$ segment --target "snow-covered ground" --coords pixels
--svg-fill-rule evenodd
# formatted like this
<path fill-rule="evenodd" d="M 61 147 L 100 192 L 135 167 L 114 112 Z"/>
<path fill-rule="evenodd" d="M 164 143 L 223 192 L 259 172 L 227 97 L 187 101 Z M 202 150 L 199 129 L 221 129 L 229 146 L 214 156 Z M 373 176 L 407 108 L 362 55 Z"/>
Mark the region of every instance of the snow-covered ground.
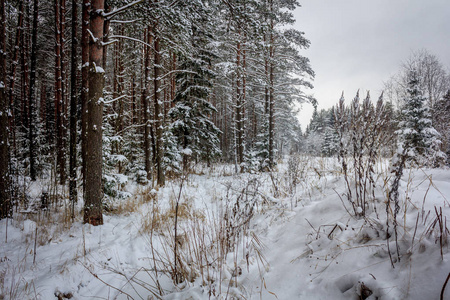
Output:
<path fill-rule="evenodd" d="M 80 214 L 72 224 L 65 205 L 59 207 L 59 214 L 16 212 L 12 221 L 0 220 L 0 294 L 5 299 L 58 299 L 54 296 L 77 299 L 354 299 L 438 299 L 450 270 L 450 258 L 446 220 L 450 215 L 450 169 L 407 170 L 401 182 L 400 193 L 401 206 L 398 219 L 398 233 L 399 261 L 392 231 L 389 256 L 386 239 L 386 188 L 383 184 L 390 174 L 380 169 L 376 196 L 365 218 L 355 218 L 344 195 L 345 183 L 335 161 L 303 157 L 299 162 L 294 176 L 285 163 L 280 164 L 276 173 L 234 175 L 232 166 L 216 166 L 212 169 L 204 168 L 184 180 L 176 179 L 157 191 L 150 188 L 129 183 L 126 188 L 133 196 L 119 203 L 114 211 L 105 213 L 103 226 L 82 225 Z M 175 208 L 178 203 L 177 242 L 174 241 Z M 177 249 L 177 284 L 173 284 L 175 271 L 174 245 Z M 443 299 L 450 299 L 450 287 L 446 288 Z"/>

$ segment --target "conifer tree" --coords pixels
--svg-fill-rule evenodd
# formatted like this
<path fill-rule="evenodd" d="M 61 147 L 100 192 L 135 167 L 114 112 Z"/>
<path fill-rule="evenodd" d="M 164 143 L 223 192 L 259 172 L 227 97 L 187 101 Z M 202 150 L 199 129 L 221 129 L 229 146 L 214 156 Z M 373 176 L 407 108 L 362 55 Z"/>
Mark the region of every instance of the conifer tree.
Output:
<path fill-rule="evenodd" d="M 401 120 L 399 123 L 399 129 L 397 132 L 402 150 L 407 157 L 408 162 L 418 165 L 422 165 L 435 166 L 441 164 L 445 159 L 445 154 L 440 151 L 441 142 L 440 135 L 435 129 L 432 124 L 430 112 L 426 103 L 426 99 L 419 87 L 419 78 L 417 73 L 414 69 L 409 72 L 409 78 L 407 90 L 407 96 L 402 111 Z"/>
<path fill-rule="evenodd" d="M 183 156 L 183 168 L 186 168 L 191 155 L 195 158 L 204 160 L 210 163 L 213 158 L 220 154 L 219 143 L 219 130 L 210 119 L 211 114 L 216 111 L 215 107 L 210 103 L 210 98 L 212 86 L 212 81 L 215 75 L 212 69 L 212 60 L 214 56 L 208 45 L 212 37 L 208 35 L 206 26 L 207 20 L 204 15 L 200 23 L 192 22 L 191 27 L 191 39 L 192 55 L 183 57 L 180 66 L 181 71 L 177 77 L 178 91 L 175 96 L 174 103 L 174 107 L 170 110 L 169 114 L 172 119 L 171 129 L 178 140 L 178 145 Z"/>

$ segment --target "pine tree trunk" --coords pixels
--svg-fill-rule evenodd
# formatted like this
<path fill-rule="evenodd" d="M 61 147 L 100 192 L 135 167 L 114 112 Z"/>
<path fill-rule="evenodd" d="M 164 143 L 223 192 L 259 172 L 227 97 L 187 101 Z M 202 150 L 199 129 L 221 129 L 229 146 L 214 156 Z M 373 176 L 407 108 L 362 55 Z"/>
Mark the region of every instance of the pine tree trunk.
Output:
<path fill-rule="evenodd" d="M 125 73 L 123 61 L 122 57 L 122 53 L 123 49 L 122 43 L 120 40 L 116 43 L 118 48 L 117 59 L 118 76 L 117 81 L 118 95 L 119 97 L 123 96 L 124 92 L 124 77 Z M 115 126 L 116 133 L 119 134 L 123 130 L 124 126 L 124 100 L 125 99 L 121 98 L 117 101 L 118 107 L 116 111 L 118 114 Z M 117 148 L 116 150 L 119 154 L 121 150 L 120 147 L 120 143 L 117 143 Z M 123 35 L 123 26 L 120 26 L 119 33 L 121 35 Z"/>
<path fill-rule="evenodd" d="M 108 42 L 108 37 L 110 25 L 110 21 L 108 19 L 104 21 L 103 36 L 103 42 L 106 43 Z M 107 54 L 108 46 L 106 45 L 103 46 L 103 51 L 102 68 L 106 69 L 107 59 Z M 110 10 L 109 0 L 104 0 L 104 4 L 105 10 L 104 8 L 105 13 L 109 12 Z"/>
<path fill-rule="evenodd" d="M 147 179 L 151 180 L 152 175 L 151 171 L 152 164 L 150 144 L 151 133 L 150 112 L 150 98 L 148 94 L 148 80 L 150 76 L 150 47 L 144 45 L 144 77 L 142 91 L 143 105 L 144 141 L 144 150 L 145 170 L 147 175 Z M 145 33 L 144 39 L 147 43 L 151 42 L 150 28 L 148 28 Z"/>
<path fill-rule="evenodd" d="M 30 176 L 32 181 L 36 181 L 35 151 L 35 141 L 34 137 L 35 123 L 36 121 L 34 117 L 35 116 L 36 88 L 36 73 L 37 51 L 37 36 L 38 14 L 38 0 L 34 0 L 33 16 L 32 33 L 31 59 L 30 76 L 29 108 L 28 112 L 29 124 L 28 139 L 29 137 L 29 149 L 30 171 Z"/>
<path fill-rule="evenodd" d="M 270 31 L 269 62 L 269 103 L 268 108 L 269 112 L 268 116 L 269 118 L 268 122 L 269 128 L 269 142 L 268 148 L 269 156 L 269 168 L 272 168 L 274 165 L 274 38 L 273 34 L 274 28 L 274 21 L 271 17 L 270 26 Z M 270 7 L 270 11 L 273 12 L 273 1 L 271 0 L 269 1 Z"/>
<path fill-rule="evenodd" d="M 137 124 L 138 124 L 138 117 L 136 101 L 136 90 L 135 75 L 133 72 L 132 76 L 131 85 L 131 96 L 132 120 L 132 124 L 133 126 Z"/>
<path fill-rule="evenodd" d="M 237 69 L 236 76 L 236 132 L 237 130 L 236 139 L 236 147 L 237 163 L 241 165 L 244 161 L 244 141 L 243 137 L 244 133 L 243 122 L 244 117 L 243 114 L 243 96 L 241 82 L 242 78 L 241 69 L 241 55 L 242 57 L 241 48 L 241 43 L 239 42 L 237 43 L 236 64 Z"/>
<path fill-rule="evenodd" d="M 84 211 L 84 222 L 95 226 L 103 224 L 102 207 L 102 134 L 103 100 L 104 70 L 101 68 L 103 60 L 103 51 L 102 40 L 104 29 L 104 19 L 103 14 L 104 4 L 104 0 L 91 0 L 90 32 L 96 40 L 90 39 L 89 56 L 89 97 L 87 105 L 87 140 L 90 142 L 87 144 L 86 169 L 86 193 Z"/>
<path fill-rule="evenodd" d="M 78 16 L 77 7 L 77 0 L 72 0 L 72 5 L 71 40 L 71 87 L 70 110 L 70 126 L 69 165 L 69 198 L 72 204 L 73 203 L 77 202 L 77 140 L 77 74 L 78 54 L 77 47 L 78 43 L 77 36 L 77 30 L 78 24 L 77 20 Z"/>
<path fill-rule="evenodd" d="M 24 9 L 23 0 L 19 2 L 18 20 L 16 30 L 16 37 L 10 73 L 9 74 L 9 87 L 8 91 L 10 111 L 9 123 L 10 129 L 10 133 L 12 137 L 13 149 L 16 149 L 16 141 L 15 132 L 16 134 L 15 125 L 15 121 L 16 111 L 14 103 L 14 91 L 15 81 L 17 66 L 19 63 L 19 53 L 21 37 L 23 32 L 23 21 Z"/>
<path fill-rule="evenodd" d="M 165 182 L 165 176 L 163 168 L 164 147 L 163 142 L 163 128 L 162 117 L 163 119 L 161 104 L 162 99 L 161 98 L 161 81 L 160 77 L 162 74 L 160 40 L 158 33 L 157 25 L 156 22 L 153 28 L 155 36 L 154 41 L 154 108 L 154 122 L 156 137 L 156 158 L 157 184 L 160 186 L 164 186 Z"/>
<path fill-rule="evenodd" d="M 82 167 L 83 189 L 83 193 L 85 192 L 86 182 L 87 139 L 86 135 L 87 129 L 87 115 L 88 117 L 87 110 L 88 97 L 89 85 L 89 32 L 88 34 L 89 25 L 90 0 L 83 0 L 82 5 L 82 16 L 81 51 L 82 76 L 81 89 L 81 147 Z"/>
<path fill-rule="evenodd" d="M 8 217 L 12 214 L 11 200 L 9 190 L 10 190 L 9 157 L 8 132 L 8 100 L 6 90 L 6 25 L 5 4 L 5 0 L 0 0 L 0 50 L 2 51 L 0 55 L 0 219 Z"/>
<path fill-rule="evenodd" d="M 29 98 L 29 61 L 28 63 L 29 55 L 29 36 L 28 34 L 22 34 L 21 39 L 21 62 L 22 78 L 21 98 L 22 108 L 21 123 L 19 128 L 21 128 L 27 132 L 29 126 L 28 122 L 29 120 L 28 116 Z M 29 7 L 28 1 L 25 5 L 24 28 L 25 29 L 28 28 L 29 30 L 29 14 L 30 16 Z"/>
<path fill-rule="evenodd" d="M 60 13 L 60 4 L 59 0 L 55 0 L 55 38 L 56 42 L 55 47 L 55 108 L 56 134 L 57 135 L 56 142 L 56 148 L 55 150 L 57 154 L 57 168 L 61 183 L 65 183 L 65 165 L 64 154 L 63 145 L 64 147 L 63 139 L 64 139 L 63 135 L 64 131 L 63 116 L 62 79 L 61 52 L 61 35 L 60 31 L 61 29 L 60 20 L 61 22 Z"/>
<path fill-rule="evenodd" d="M 60 152 L 60 183 L 65 185 L 67 176 L 66 170 L 67 142 L 67 117 L 68 113 L 67 76 L 66 72 L 67 68 L 66 58 L 65 41 L 65 24 L 66 2 L 65 0 L 60 0 L 60 23 L 59 21 L 60 29 L 60 49 L 61 83 L 61 112 L 62 112 L 60 116 L 62 125 L 60 129 L 61 131 L 61 148 L 58 148 Z"/>

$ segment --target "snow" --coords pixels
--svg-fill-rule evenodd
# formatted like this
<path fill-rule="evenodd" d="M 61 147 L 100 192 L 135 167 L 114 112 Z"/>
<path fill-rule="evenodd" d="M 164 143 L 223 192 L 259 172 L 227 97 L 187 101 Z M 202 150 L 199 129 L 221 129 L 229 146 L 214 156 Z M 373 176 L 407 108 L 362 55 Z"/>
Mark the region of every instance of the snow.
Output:
<path fill-rule="evenodd" d="M 188 148 L 184 148 L 186 149 L 182 149 L 181 153 L 187 156 L 193 155 L 191 154 L 193 153 L 192 149 Z"/>
<path fill-rule="evenodd" d="M 95 66 L 95 72 L 98 73 L 105 73 L 105 70 L 100 66 Z"/>
<path fill-rule="evenodd" d="M 343 196 L 346 186 L 337 169 L 335 161 L 311 158 L 301 160 L 307 170 L 290 192 L 288 186 L 289 177 L 286 164 L 279 164 L 277 173 L 233 174 L 234 165 L 219 165 L 209 168 L 199 165 L 195 173 L 204 175 L 189 175 L 187 179 L 170 181 L 164 188 L 136 184 L 120 173 L 108 178 L 125 186 L 120 197 L 123 204 L 129 203 L 132 208 L 125 213 L 104 213 L 104 225 L 95 227 L 82 223 L 82 216 L 77 214 L 75 222 L 61 221 L 56 214 L 18 212 L 8 224 L 8 239 L 6 244 L 6 220 L 0 220 L 0 274 L 5 274 L 4 285 L 0 284 L 0 293 L 7 295 L 12 286 L 19 299 L 55 299 L 55 292 L 72 293 L 75 299 L 128 299 L 118 289 L 136 299 L 152 298 L 151 291 L 156 291 L 153 254 L 168 265 L 173 258 L 170 242 L 173 231 L 173 216 L 170 212 L 175 200 L 179 199 L 179 234 L 187 239 L 179 245 L 187 263 L 184 268 L 196 271 L 180 284 L 174 285 L 169 274 L 160 271 L 158 279 L 164 292 L 162 299 L 355 299 L 367 288 L 373 293 L 368 299 L 437 299 L 450 269 L 450 258 L 448 243 L 444 246 L 441 258 L 438 231 L 429 231 L 436 216 L 435 207 L 442 212 L 444 218 L 450 217 L 450 169 L 429 169 L 407 170 L 400 184 L 401 211 L 399 215 L 399 245 L 401 256 L 397 262 L 395 241 L 390 239 L 390 248 L 395 268 L 392 268 L 386 241 L 385 191 L 382 187 L 384 176 L 390 176 L 388 171 L 382 171 L 373 203 L 377 210 L 369 210 L 365 218 L 357 218 L 350 215 L 350 205 Z M 226 219 L 233 222 L 236 231 L 250 214 L 250 221 L 236 238 L 238 242 L 223 261 L 212 259 L 210 249 L 218 250 L 214 237 L 223 222 L 226 210 L 232 214 Z M 32 198 L 39 199 L 39 194 L 45 184 L 31 183 L 28 187 Z M 197 253 L 205 254 L 202 267 L 195 268 Z M 198 272 L 207 268 L 213 281 L 209 281 Z M 193 244 L 203 240 L 206 247 L 200 252 Z M 193 239 L 194 227 L 205 233 Z M 33 265 L 35 239 L 37 241 L 36 260 Z M 313 169 L 320 165 L 320 176 Z M 247 210 L 252 202 L 254 207 L 251 213 Z M 82 203 L 77 203 L 77 209 L 82 211 Z M 158 219 L 152 219 L 157 208 Z M 450 298 L 450 290 L 446 290 L 445 296 Z M 34 234 L 38 227 L 37 240 Z"/>
<path fill-rule="evenodd" d="M 123 185 L 127 183 L 128 181 L 128 176 L 121 174 L 114 174 L 114 176 L 117 181 L 120 185 Z"/>

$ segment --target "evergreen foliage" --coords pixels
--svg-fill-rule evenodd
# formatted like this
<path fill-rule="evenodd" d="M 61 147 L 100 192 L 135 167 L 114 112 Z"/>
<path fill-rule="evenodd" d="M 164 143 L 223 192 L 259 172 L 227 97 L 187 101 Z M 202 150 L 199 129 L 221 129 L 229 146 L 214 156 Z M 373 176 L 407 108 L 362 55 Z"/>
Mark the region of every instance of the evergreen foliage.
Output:
<path fill-rule="evenodd" d="M 419 86 L 419 78 L 417 73 L 414 69 L 409 72 L 409 80 L 407 90 L 407 97 L 401 113 L 401 119 L 397 133 L 399 137 L 400 145 L 407 157 L 407 162 L 417 165 L 437 166 L 443 163 L 446 159 L 445 153 L 440 150 L 441 144 L 440 135 L 432 125 L 431 114 L 422 91 Z"/>
<path fill-rule="evenodd" d="M 215 57 L 210 48 L 211 46 L 212 37 L 208 33 L 207 20 L 204 16 L 199 24 L 192 20 L 190 33 L 191 37 L 191 45 L 192 49 L 190 55 L 185 55 L 181 57 L 179 67 L 181 70 L 176 78 L 178 90 L 173 101 L 173 107 L 169 110 L 169 115 L 171 119 L 170 129 L 177 140 L 178 151 L 183 156 L 183 167 L 188 169 L 188 161 L 193 158 L 196 160 L 200 159 L 209 163 L 221 153 L 219 146 L 219 135 L 220 131 L 211 120 L 211 115 L 217 111 L 210 101 L 215 74 L 213 70 L 212 61 Z M 166 139 L 167 144 L 170 139 Z"/>

